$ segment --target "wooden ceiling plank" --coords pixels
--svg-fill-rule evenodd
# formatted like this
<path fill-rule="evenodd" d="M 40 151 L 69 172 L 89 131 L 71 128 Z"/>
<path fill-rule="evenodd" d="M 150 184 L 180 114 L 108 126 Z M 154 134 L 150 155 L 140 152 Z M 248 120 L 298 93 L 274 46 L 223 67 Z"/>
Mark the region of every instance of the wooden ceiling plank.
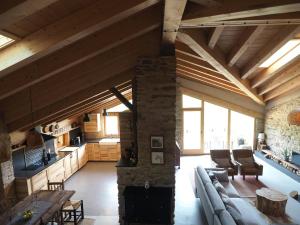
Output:
<path fill-rule="evenodd" d="M 238 60 L 246 51 L 248 48 L 257 38 L 263 31 L 265 27 L 266 26 L 258 26 L 254 27 L 250 27 L 245 31 L 240 39 L 237 44 L 235 44 L 229 55 L 228 60 L 228 64 L 229 66 L 233 66 Z"/>
<path fill-rule="evenodd" d="M 217 42 L 221 35 L 224 29 L 224 27 L 215 27 L 212 32 L 209 39 L 208 45 L 211 49 L 215 49 L 214 48 L 217 43 Z"/>
<path fill-rule="evenodd" d="M 287 13 L 300 11 L 300 3 L 296 1 L 279 1 L 277 5 L 273 4 L 268 4 L 267 6 L 261 2 L 259 3 L 253 1 L 249 1 L 249 2 L 238 4 L 236 2 L 231 4 L 223 4 L 222 7 L 207 8 L 203 8 L 197 11 L 185 16 L 181 24 L 184 26 L 193 26 L 201 24 L 206 22 L 210 22 L 228 20 L 244 18 L 251 17 L 263 16 L 267 15 Z"/>
<path fill-rule="evenodd" d="M 292 79 L 298 76 L 300 76 L 300 60 L 298 60 L 283 71 L 275 78 L 271 80 L 264 85 L 259 88 L 258 91 L 259 95 L 262 95 L 282 85 Z"/>
<path fill-rule="evenodd" d="M 189 0 L 191 1 L 198 4 L 208 7 L 213 7 L 220 6 L 221 4 L 219 1 L 215 0 Z"/>
<path fill-rule="evenodd" d="M 159 2 L 159 0 L 133 0 L 129 1 L 117 0 L 113 1 L 99 0 L 93 4 L 74 13 L 32 34 L 4 49 L 0 53 L 0 71 L 2 71 L 2 75 L 8 73 L 52 52 L 72 43 L 93 33 L 124 19 L 149 7 Z"/>
<path fill-rule="evenodd" d="M 255 54 L 255 58 L 254 56 L 244 67 L 241 74 L 242 75 L 242 79 L 244 79 L 248 78 L 251 74 L 255 72 L 259 66 L 273 54 L 283 46 L 286 42 L 295 37 L 300 31 L 300 26 L 296 26 L 292 25 L 280 30 L 273 38 L 272 36 L 272 40 L 268 42 L 268 44 L 263 47 L 258 54 Z"/>
<path fill-rule="evenodd" d="M 162 38 L 162 51 L 167 53 L 167 55 L 169 50 L 171 47 L 171 54 L 175 54 L 174 50 L 174 46 L 178 29 L 181 22 L 182 17 L 187 1 L 188 0 L 175 0 L 177 1 L 171 0 L 165 0 L 164 13 L 163 31 Z"/>
<path fill-rule="evenodd" d="M 38 110 L 33 113 L 30 113 L 18 119 L 12 121 L 8 123 L 8 127 L 12 130 L 20 129 L 33 123 L 40 124 L 44 121 L 50 118 L 61 114 L 65 111 L 69 111 L 72 107 L 76 108 L 88 101 L 92 99 L 98 99 L 102 98 L 103 94 L 109 93 L 108 89 L 117 84 L 122 83 L 133 78 L 133 70 L 128 70 L 106 80 L 97 83 L 83 90 L 77 92 L 45 107 Z"/>
<path fill-rule="evenodd" d="M 9 1 L 9 8 L 5 7 L 5 1 L 1 1 L 0 12 L 0 29 L 4 29 L 17 22 L 31 15 L 40 10 L 41 10 L 58 1 L 59 0 L 42 0 L 44 1 L 38 0 L 16 0 L 12 1 Z"/>
<path fill-rule="evenodd" d="M 180 32 L 178 34 L 179 39 L 190 47 L 209 62 L 209 63 L 225 76 L 225 77 L 231 81 L 257 103 L 264 105 L 264 103 L 261 97 L 257 95 L 256 90 L 252 89 L 249 84 L 247 80 L 241 80 L 238 71 L 233 67 L 228 67 L 228 66 L 224 58 L 218 53 L 214 50 L 210 49 L 205 43 L 204 37 L 200 33 L 193 30 L 185 30 L 184 33 Z"/>
<path fill-rule="evenodd" d="M 77 42 L 38 60 L 1 78 L 0 79 L 0 100 L 36 83 L 48 78 L 59 72 L 60 72 L 78 64 L 96 55 L 109 50 L 112 48 L 122 44 L 157 28 L 161 25 L 161 10 L 157 5 L 117 23 L 78 41 Z M 120 33 L 120 27 L 124 30 Z M 142 20 L 139 18 L 145 18 Z"/>
<path fill-rule="evenodd" d="M 264 100 L 267 101 L 268 101 L 285 93 L 293 89 L 298 88 L 300 87 L 300 76 L 298 76 L 276 88 L 271 91 L 267 92 L 264 96 Z"/>

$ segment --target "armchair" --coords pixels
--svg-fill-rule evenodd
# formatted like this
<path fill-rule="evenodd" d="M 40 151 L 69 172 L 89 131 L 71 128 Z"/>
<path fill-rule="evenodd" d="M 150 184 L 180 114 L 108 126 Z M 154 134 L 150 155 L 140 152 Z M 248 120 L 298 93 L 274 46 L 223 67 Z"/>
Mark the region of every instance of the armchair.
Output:
<path fill-rule="evenodd" d="M 230 150 L 228 149 L 213 149 L 215 150 L 210 150 L 210 155 L 215 167 L 219 168 L 223 168 L 227 169 L 229 177 L 230 176 L 232 176 L 233 181 L 234 179 L 234 175 L 237 175 L 238 173 L 238 165 L 231 159 Z"/>
<path fill-rule="evenodd" d="M 245 175 L 255 175 L 257 180 L 258 180 L 258 176 L 263 174 L 263 166 L 257 163 L 254 159 L 252 150 L 242 149 L 234 149 L 236 150 L 232 150 L 234 159 L 238 164 L 240 168 L 240 173 L 243 177 L 243 180 L 245 180 Z"/>

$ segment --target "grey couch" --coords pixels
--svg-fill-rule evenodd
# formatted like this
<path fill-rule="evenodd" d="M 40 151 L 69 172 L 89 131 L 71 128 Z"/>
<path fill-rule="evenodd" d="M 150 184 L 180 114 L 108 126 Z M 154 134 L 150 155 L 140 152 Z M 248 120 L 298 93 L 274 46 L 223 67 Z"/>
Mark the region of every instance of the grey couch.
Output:
<path fill-rule="evenodd" d="M 220 182 L 226 191 L 226 195 L 230 202 L 232 204 L 238 209 L 240 217 L 239 219 L 236 213 L 233 217 L 232 215 L 234 211 L 230 210 L 230 206 L 229 208 L 226 201 L 224 204 L 224 198 L 221 198 L 222 195 L 217 191 L 208 174 L 207 170 L 200 166 L 195 169 L 195 178 L 196 194 L 200 199 L 202 205 L 209 225 L 234 225 L 238 224 L 253 225 L 265 225 L 269 224 L 265 216 L 261 213 L 251 204 L 245 199 L 241 198 L 236 190 L 229 180 L 225 182 Z M 216 170 L 215 168 L 210 170 Z M 242 222 L 237 222 L 242 220 Z"/>

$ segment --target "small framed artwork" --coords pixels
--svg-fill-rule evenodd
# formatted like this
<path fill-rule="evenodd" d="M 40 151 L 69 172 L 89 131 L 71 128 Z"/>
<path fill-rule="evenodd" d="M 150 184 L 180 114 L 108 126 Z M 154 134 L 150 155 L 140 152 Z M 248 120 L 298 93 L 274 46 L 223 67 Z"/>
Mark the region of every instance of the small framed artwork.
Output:
<path fill-rule="evenodd" d="M 163 136 L 151 136 L 150 141 L 152 150 L 153 149 L 163 149 L 164 145 L 163 140 Z"/>
<path fill-rule="evenodd" d="M 162 152 L 151 152 L 151 160 L 152 164 L 164 164 L 164 153 Z"/>

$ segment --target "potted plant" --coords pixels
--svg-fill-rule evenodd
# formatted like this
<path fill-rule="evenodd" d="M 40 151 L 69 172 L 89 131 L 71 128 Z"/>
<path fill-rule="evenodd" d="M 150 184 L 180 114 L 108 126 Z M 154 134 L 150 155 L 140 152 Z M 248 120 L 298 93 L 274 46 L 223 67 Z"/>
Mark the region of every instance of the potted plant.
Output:
<path fill-rule="evenodd" d="M 290 156 L 290 152 L 286 147 L 283 151 L 283 154 L 282 152 L 285 161 L 289 161 Z"/>

